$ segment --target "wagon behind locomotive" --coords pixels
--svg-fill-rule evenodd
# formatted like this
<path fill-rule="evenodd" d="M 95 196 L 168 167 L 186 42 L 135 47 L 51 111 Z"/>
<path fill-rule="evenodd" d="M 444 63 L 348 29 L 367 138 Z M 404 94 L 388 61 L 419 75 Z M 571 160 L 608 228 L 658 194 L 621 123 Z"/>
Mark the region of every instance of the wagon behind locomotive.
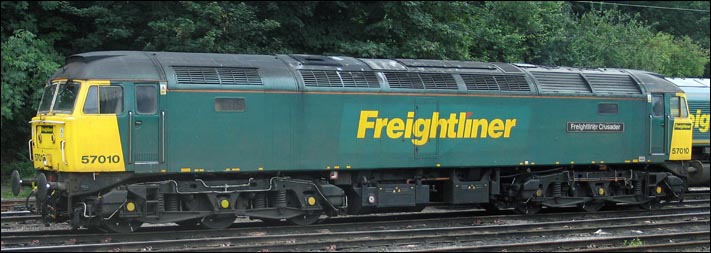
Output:
<path fill-rule="evenodd" d="M 710 136 L 709 132 L 710 116 L 710 96 L 711 86 L 708 78 L 666 78 L 670 81 L 682 89 L 687 95 L 690 114 L 693 126 L 693 138 L 692 161 L 690 161 L 689 186 L 704 186 L 708 187 L 710 183 Z"/>

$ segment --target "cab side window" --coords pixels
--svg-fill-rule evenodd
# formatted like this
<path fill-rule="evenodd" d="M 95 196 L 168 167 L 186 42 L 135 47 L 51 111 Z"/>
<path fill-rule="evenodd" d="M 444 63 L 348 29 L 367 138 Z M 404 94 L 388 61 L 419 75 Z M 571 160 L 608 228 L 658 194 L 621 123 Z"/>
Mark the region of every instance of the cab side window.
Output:
<path fill-rule="evenodd" d="M 157 111 L 157 89 L 153 86 L 136 86 L 135 90 L 136 102 L 136 110 L 138 114 L 155 114 Z"/>
<path fill-rule="evenodd" d="M 114 86 L 92 86 L 89 90 L 83 110 L 85 114 L 119 114 L 123 112 L 123 91 L 122 87 Z"/>
<path fill-rule="evenodd" d="M 672 117 L 680 117 L 680 102 L 679 97 L 671 97 L 670 100 L 670 113 Z"/>
<path fill-rule="evenodd" d="M 653 107 L 653 116 L 658 117 L 660 117 L 664 115 L 664 101 L 662 96 L 660 95 L 653 95 L 653 99 L 652 103 Z"/>
<path fill-rule="evenodd" d="M 680 97 L 680 103 L 681 113 L 681 117 L 685 117 L 683 118 L 689 117 L 689 112 L 688 112 L 686 99 L 682 97 Z"/>

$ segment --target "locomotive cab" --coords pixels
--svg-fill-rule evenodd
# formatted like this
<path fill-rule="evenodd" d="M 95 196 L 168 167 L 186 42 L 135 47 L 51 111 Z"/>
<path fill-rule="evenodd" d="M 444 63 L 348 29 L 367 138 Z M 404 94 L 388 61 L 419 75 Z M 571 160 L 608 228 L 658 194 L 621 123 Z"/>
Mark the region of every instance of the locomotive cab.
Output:
<path fill-rule="evenodd" d="M 120 146 L 120 140 L 116 113 L 123 111 L 123 99 L 120 87 L 108 87 L 108 82 L 100 81 L 66 80 L 55 80 L 46 87 L 37 115 L 30 121 L 33 131 L 30 145 L 34 167 L 38 169 L 52 172 L 100 172 L 125 171 L 123 153 Z"/>
<path fill-rule="evenodd" d="M 124 158 L 118 126 L 117 115 L 124 110 L 123 92 L 121 87 L 109 86 L 109 81 L 56 79 L 47 84 L 40 102 L 36 116 L 30 121 L 32 131 L 28 146 L 33 165 L 38 173 L 33 181 L 20 180 L 18 173 L 13 173 L 13 193 L 19 192 L 19 186 L 33 186 L 38 208 L 45 218 L 50 217 L 55 220 L 67 220 L 70 215 L 66 210 L 71 208 L 71 196 L 78 193 L 84 194 L 95 191 L 104 180 L 96 181 L 98 175 L 107 172 L 125 172 Z M 42 208 L 56 205 L 62 208 Z M 85 180 L 90 177 L 94 180 Z"/>
<path fill-rule="evenodd" d="M 692 139 L 691 124 L 686 99 L 686 95 L 683 93 L 670 94 L 655 93 L 651 95 L 651 99 L 650 103 L 651 107 L 649 116 L 650 120 L 650 155 L 652 160 L 689 160 L 691 157 L 691 143 Z"/>

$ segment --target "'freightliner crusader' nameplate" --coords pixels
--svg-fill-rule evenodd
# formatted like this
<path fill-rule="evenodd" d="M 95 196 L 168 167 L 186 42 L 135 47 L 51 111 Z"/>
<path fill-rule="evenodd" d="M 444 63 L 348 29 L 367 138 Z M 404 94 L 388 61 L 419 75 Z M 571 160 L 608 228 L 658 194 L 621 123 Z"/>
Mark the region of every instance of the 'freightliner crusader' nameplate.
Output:
<path fill-rule="evenodd" d="M 567 122 L 567 132 L 624 132 L 624 123 L 610 122 Z"/>

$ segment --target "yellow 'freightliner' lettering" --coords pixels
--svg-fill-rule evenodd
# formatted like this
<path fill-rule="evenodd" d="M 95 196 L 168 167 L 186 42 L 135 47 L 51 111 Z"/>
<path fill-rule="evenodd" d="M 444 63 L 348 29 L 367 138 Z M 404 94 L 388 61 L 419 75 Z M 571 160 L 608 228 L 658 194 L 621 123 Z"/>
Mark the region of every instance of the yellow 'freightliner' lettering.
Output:
<path fill-rule="evenodd" d="M 512 129 L 517 125 L 517 119 L 469 119 L 471 112 L 450 113 L 448 118 L 440 118 L 440 112 L 433 112 L 430 118 L 414 118 L 415 112 L 408 112 L 405 120 L 398 118 L 378 118 L 379 111 L 371 110 L 364 110 L 360 112 L 360 116 L 357 133 L 357 138 L 362 139 L 366 138 L 367 133 L 369 129 L 373 130 L 373 138 L 378 139 L 382 136 L 384 130 L 386 136 L 391 139 L 404 138 L 411 139 L 412 143 L 419 146 L 426 144 L 430 138 L 437 138 L 439 132 L 439 138 L 454 138 L 458 139 L 465 138 L 510 138 Z"/>
<path fill-rule="evenodd" d="M 702 114 L 702 110 L 701 109 L 697 109 L 696 113 L 690 115 L 690 118 L 693 124 L 693 127 L 702 133 L 705 133 L 709 131 L 710 123 L 709 124 L 710 118 L 710 114 Z"/>

